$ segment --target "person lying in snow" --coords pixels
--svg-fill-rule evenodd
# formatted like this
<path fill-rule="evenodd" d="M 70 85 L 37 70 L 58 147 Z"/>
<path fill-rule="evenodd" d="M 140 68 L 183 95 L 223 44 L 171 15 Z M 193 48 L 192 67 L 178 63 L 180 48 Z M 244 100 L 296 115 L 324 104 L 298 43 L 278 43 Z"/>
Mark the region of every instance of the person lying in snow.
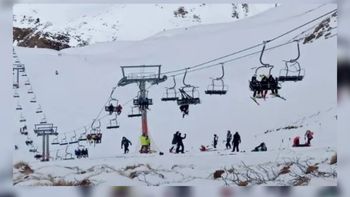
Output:
<path fill-rule="evenodd" d="M 253 149 L 252 152 L 263 152 L 267 151 L 267 148 L 265 143 L 263 141 L 261 144 Z"/>
<path fill-rule="evenodd" d="M 293 139 L 293 147 L 307 147 L 311 145 L 306 142 L 305 144 L 300 144 L 300 138 L 301 137 L 297 136 Z"/>

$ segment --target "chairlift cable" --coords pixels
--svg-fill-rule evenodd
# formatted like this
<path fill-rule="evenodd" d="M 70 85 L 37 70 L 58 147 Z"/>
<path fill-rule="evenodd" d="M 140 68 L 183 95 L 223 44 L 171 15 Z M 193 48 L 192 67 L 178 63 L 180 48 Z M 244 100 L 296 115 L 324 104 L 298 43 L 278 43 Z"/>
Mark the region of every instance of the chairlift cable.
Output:
<path fill-rule="evenodd" d="M 183 73 L 186 69 L 190 71 L 197 68 L 197 67 L 201 67 L 205 65 L 222 59 L 235 55 L 239 54 L 243 52 L 248 51 L 263 45 L 274 41 L 291 33 L 297 30 L 314 22 L 324 17 L 334 13 L 335 11 L 336 13 L 338 9 L 334 9 L 334 10 L 328 12 L 305 23 L 290 30 L 284 33 L 273 38 L 262 43 L 258 44 L 252 46 L 223 56 L 204 62 L 193 66 L 166 72 L 162 73 L 163 75 L 175 73 L 182 72 L 181 74 L 173 74 L 176 75 L 182 75 Z"/>

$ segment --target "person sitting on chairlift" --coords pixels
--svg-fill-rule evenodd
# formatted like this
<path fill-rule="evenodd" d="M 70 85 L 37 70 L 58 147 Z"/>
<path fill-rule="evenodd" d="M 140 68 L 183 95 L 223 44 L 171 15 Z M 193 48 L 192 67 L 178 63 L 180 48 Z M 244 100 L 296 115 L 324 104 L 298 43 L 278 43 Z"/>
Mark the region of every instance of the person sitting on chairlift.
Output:
<path fill-rule="evenodd" d="M 117 115 L 120 115 L 122 111 L 122 107 L 119 103 L 119 105 L 117 105 L 116 109 Z"/>
<path fill-rule="evenodd" d="M 271 73 L 268 79 L 269 89 L 271 89 L 272 94 L 274 95 L 278 95 L 278 83 L 276 79 L 272 76 L 272 75 Z"/>
<path fill-rule="evenodd" d="M 108 106 L 108 109 L 109 115 L 113 115 L 112 114 L 114 111 L 114 107 L 112 103 Z"/>
<path fill-rule="evenodd" d="M 259 80 L 258 82 L 257 78 L 255 74 L 252 78 L 250 83 L 251 87 L 253 90 L 254 91 L 253 96 L 254 98 L 261 93 L 259 86 Z"/>
<path fill-rule="evenodd" d="M 183 104 L 185 105 L 181 105 L 180 108 L 181 112 L 183 112 L 183 118 L 187 115 L 189 114 L 189 105 L 187 104 Z"/>
<path fill-rule="evenodd" d="M 268 80 L 267 76 L 263 75 L 260 84 L 261 82 L 261 87 L 262 91 L 261 89 L 262 96 L 265 100 L 266 98 L 266 97 L 268 90 Z"/>

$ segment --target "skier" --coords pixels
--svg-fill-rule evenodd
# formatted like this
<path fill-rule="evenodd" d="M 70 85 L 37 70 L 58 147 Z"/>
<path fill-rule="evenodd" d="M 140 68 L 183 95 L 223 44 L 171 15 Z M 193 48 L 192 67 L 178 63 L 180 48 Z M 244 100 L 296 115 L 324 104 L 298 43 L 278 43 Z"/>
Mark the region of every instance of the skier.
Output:
<path fill-rule="evenodd" d="M 181 105 L 180 108 L 180 110 L 183 114 L 183 118 L 187 115 L 189 114 L 189 105 L 187 104 L 183 105 Z"/>
<path fill-rule="evenodd" d="M 180 153 L 178 152 L 184 153 L 184 146 L 183 141 L 186 137 L 186 134 L 184 134 L 184 137 L 182 137 L 180 131 L 177 136 L 177 144 L 176 153 Z"/>
<path fill-rule="evenodd" d="M 278 95 L 278 83 L 276 79 L 271 75 L 273 74 L 271 74 L 268 79 L 268 84 L 269 88 L 267 89 L 271 89 L 272 94 L 277 95 Z"/>
<path fill-rule="evenodd" d="M 87 158 L 88 156 L 88 149 L 86 148 L 81 150 L 83 151 L 80 153 L 82 153 L 82 157 Z"/>
<path fill-rule="evenodd" d="M 239 145 L 241 142 L 241 138 L 238 132 L 236 132 L 233 137 L 233 148 L 232 152 L 235 152 L 235 149 L 238 153 L 239 151 Z"/>
<path fill-rule="evenodd" d="M 311 141 L 313 138 L 313 134 L 314 134 L 311 130 L 307 130 L 305 134 L 305 137 L 307 140 L 306 144 L 310 146 L 311 145 Z"/>
<path fill-rule="evenodd" d="M 257 95 L 257 93 L 259 94 L 261 93 L 260 89 L 259 85 L 260 87 L 259 81 L 257 79 L 256 75 L 254 75 L 251 80 L 250 85 L 251 89 L 254 91 L 253 95 L 254 99 Z"/>
<path fill-rule="evenodd" d="M 80 149 L 76 149 L 78 150 L 75 150 L 75 154 L 78 159 L 80 159 L 82 156 L 82 151 Z"/>
<path fill-rule="evenodd" d="M 218 143 L 218 139 L 219 139 L 217 135 L 215 134 L 214 133 L 213 146 L 215 148 L 216 148 Z"/>
<path fill-rule="evenodd" d="M 226 149 L 231 149 L 232 147 L 231 146 L 232 134 L 230 130 L 227 131 L 226 145 Z"/>
<path fill-rule="evenodd" d="M 114 105 L 111 103 L 107 108 L 107 109 L 109 113 L 109 115 L 113 115 L 112 114 L 114 111 Z"/>
<path fill-rule="evenodd" d="M 122 107 L 119 103 L 119 105 L 117 105 L 116 109 L 117 115 L 120 115 L 122 111 Z"/>
<path fill-rule="evenodd" d="M 265 100 L 266 98 L 266 97 L 268 90 L 268 79 L 264 74 L 263 76 L 260 83 L 261 83 L 261 90 L 262 96 Z"/>
<path fill-rule="evenodd" d="M 170 153 L 172 153 L 175 147 L 175 146 L 177 143 L 179 131 L 175 132 L 177 133 L 174 133 L 172 141 L 172 146 L 169 150 Z"/>
<path fill-rule="evenodd" d="M 129 151 L 129 145 L 131 145 L 133 144 L 129 141 L 131 140 L 129 140 L 125 137 L 123 137 L 121 143 L 121 148 L 122 150 L 124 146 L 124 154 L 127 154 Z"/>

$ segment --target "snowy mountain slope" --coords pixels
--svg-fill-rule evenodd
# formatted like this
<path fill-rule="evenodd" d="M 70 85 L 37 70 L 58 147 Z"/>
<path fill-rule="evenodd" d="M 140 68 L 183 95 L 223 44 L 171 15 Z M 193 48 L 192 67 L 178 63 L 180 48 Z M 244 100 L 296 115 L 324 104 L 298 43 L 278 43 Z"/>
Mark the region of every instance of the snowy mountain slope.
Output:
<path fill-rule="evenodd" d="M 70 40 L 68 43 L 69 47 L 82 46 L 99 42 L 105 42 L 119 40 L 140 40 L 145 38 L 160 31 L 166 31 L 170 29 L 182 27 L 187 27 L 200 24 L 204 24 L 230 22 L 251 16 L 275 6 L 274 5 L 252 4 L 245 7 L 241 4 L 173 4 L 114 4 L 110 5 L 100 4 L 76 5 L 66 5 L 64 4 L 52 6 L 39 4 L 34 5 L 24 4 L 19 4 L 14 7 L 14 27 L 21 29 L 34 29 L 36 30 L 24 39 L 18 39 L 15 45 L 33 47 L 24 41 L 31 39 L 37 33 L 41 34 L 44 38 L 46 33 L 56 35 L 61 35 Z M 182 6 L 183 8 L 179 15 L 175 14 Z M 61 17 L 62 12 L 68 13 L 65 16 Z M 56 38 L 52 38 L 58 42 L 63 42 Z"/>
<path fill-rule="evenodd" d="M 182 156 L 165 155 L 163 158 L 155 155 L 143 156 L 136 155 L 141 120 L 127 118 L 131 103 L 127 102 L 137 94 L 137 86 L 117 88 L 117 95 L 120 103 L 125 104 L 123 112 L 119 119 L 121 128 L 115 131 L 103 130 L 103 143 L 89 148 L 91 159 L 78 161 L 84 169 L 96 165 L 110 163 L 113 168 L 120 169 L 129 165 L 143 163 L 150 163 L 152 167 L 163 166 L 168 170 L 171 166 L 165 162 L 171 159 L 179 157 L 179 164 L 193 164 L 196 171 L 203 177 L 224 166 L 240 165 L 242 161 L 251 164 L 270 161 L 274 159 L 282 161 L 279 155 L 291 158 L 299 156 L 305 159 L 310 156 L 318 163 L 334 154 L 336 144 L 335 135 L 331 130 L 335 129 L 334 114 L 319 118 L 318 123 L 312 123 L 312 118 L 300 129 L 284 133 L 276 132 L 266 135 L 260 135 L 267 130 L 288 126 L 302 117 L 336 106 L 336 40 L 321 38 L 310 44 L 302 45 L 300 62 L 307 74 L 302 82 L 283 84 L 280 93 L 287 101 L 276 98 L 269 98 L 258 107 L 249 97 L 251 93 L 248 88 L 248 81 L 255 71 L 250 68 L 258 66 L 259 55 L 237 61 L 226 65 L 225 83 L 229 85 L 228 95 L 219 97 L 203 95 L 203 91 L 210 82 L 209 78 L 220 74 L 220 69 L 216 67 L 188 74 L 188 83 L 200 86 L 202 105 L 190 106 L 190 115 L 183 120 L 176 103 L 162 103 L 160 99 L 165 87 L 171 85 L 171 80 L 150 89 L 149 96 L 155 101 L 148 115 L 150 132 L 153 142 L 160 151 L 167 152 L 174 132 L 178 130 L 188 134 L 185 144 L 189 153 Z M 65 131 L 68 139 L 72 138 L 74 127 L 78 134 L 83 132 L 83 125 L 88 126 L 106 101 L 111 89 L 122 76 L 119 66 L 141 64 L 162 64 L 165 71 L 186 67 L 256 44 L 289 30 L 304 21 L 308 21 L 333 9 L 333 5 L 324 6 L 312 12 L 304 12 L 318 6 L 310 5 L 291 10 L 287 7 L 282 6 L 264 14 L 233 23 L 200 26 L 187 29 L 179 29 L 159 34 L 141 41 L 114 43 L 102 43 L 82 48 L 70 49 L 59 52 L 43 49 L 16 48 L 20 59 L 25 65 L 36 95 L 49 121 L 58 126 L 61 140 Z M 228 129 L 232 131 L 239 131 L 242 137 L 241 149 L 248 152 L 262 141 L 266 142 L 270 152 L 259 155 L 249 153 L 221 156 L 216 152 L 204 154 L 199 152 L 200 145 L 210 145 L 213 133 L 218 133 L 222 142 Z M 313 148 L 298 151 L 289 148 L 280 152 L 282 138 L 286 142 L 290 137 L 304 134 L 306 127 L 316 131 Z M 277 75 L 283 67 L 282 59 L 289 59 L 296 55 L 296 46 L 291 44 L 266 53 L 264 60 L 275 64 L 273 74 Z M 34 114 L 36 106 L 29 103 L 30 95 L 26 94 L 27 88 L 21 88 L 19 101 L 24 109 L 22 114 L 26 117 L 29 131 L 33 130 L 33 124 L 38 122 L 42 117 Z M 15 161 L 24 160 L 33 162 L 33 157 L 23 143 L 25 137 L 19 136 L 17 127 L 11 129 L 17 136 L 19 150 L 15 152 Z M 121 161 L 120 156 L 120 140 L 122 136 L 128 137 L 134 144 L 130 155 Z M 114 178 L 114 174 L 104 174 L 96 176 L 96 181 L 107 185 L 118 184 Z M 31 162 L 37 171 L 42 166 L 50 172 L 50 164 Z M 64 156 L 64 148 L 52 146 L 52 155 L 56 155 L 56 148 L 59 156 Z M 77 161 L 56 161 L 61 166 L 75 166 Z M 294 35 L 290 35 L 275 43 L 271 43 L 272 46 L 290 40 Z M 174 175 L 169 175 L 170 182 L 165 182 L 160 184 L 175 184 Z M 31 132 L 31 137 L 38 146 L 41 141 Z M 275 19 L 280 17 L 287 18 L 284 22 L 276 22 Z M 188 184 L 198 184 L 202 179 L 196 179 Z M 108 119 L 102 119 L 102 125 L 106 126 Z M 72 152 L 76 147 L 70 146 L 67 151 Z M 181 77 L 177 77 L 178 86 L 181 82 Z M 253 36 L 247 36 L 248 32 L 254 32 Z M 54 75 L 55 70 L 59 71 L 59 76 Z M 232 163 L 232 157 L 239 158 Z M 222 150 L 218 153 L 229 154 Z M 334 184 L 334 178 L 329 181 Z M 132 181 L 135 185 L 141 183 Z M 209 161 L 222 161 L 217 163 Z M 220 144 L 220 150 L 224 145 Z M 182 169 L 182 173 L 188 172 Z"/>

